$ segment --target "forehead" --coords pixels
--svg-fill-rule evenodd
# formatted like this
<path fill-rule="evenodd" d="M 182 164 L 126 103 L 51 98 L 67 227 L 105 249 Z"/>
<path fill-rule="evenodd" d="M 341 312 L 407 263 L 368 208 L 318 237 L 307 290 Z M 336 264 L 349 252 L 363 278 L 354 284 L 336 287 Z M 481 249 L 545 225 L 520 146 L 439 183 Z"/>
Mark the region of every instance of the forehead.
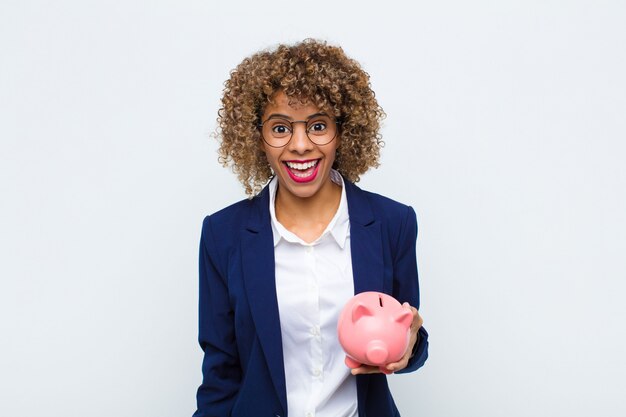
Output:
<path fill-rule="evenodd" d="M 271 97 L 265 107 L 263 114 L 266 116 L 275 113 L 290 115 L 308 115 L 321 112 L 322 110 L 316 106 L 313 102 L 306 98 L 289 97 L 282 91 L 278 91 Z"/>

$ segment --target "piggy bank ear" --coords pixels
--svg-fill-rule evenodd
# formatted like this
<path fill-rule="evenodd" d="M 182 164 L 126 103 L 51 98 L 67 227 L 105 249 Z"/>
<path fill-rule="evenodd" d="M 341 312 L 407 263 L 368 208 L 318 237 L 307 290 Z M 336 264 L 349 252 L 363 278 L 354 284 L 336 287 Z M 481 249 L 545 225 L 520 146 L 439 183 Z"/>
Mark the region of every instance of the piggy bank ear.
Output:
<path fill-rule="evenodd" d="M 396 314 L 394 318 L 395 321 L 403 325 L 408 328 L 411 324 L 413 319 L 413 315 L 411 311 L 406 309 L 407 308 L 402 308 Z"/>
<path fill-rule="evenodd" d="M 364 304 L 360 302 L 353 307 L 352 312 L 352 321 L 353 323 L 357 321 L 362 317 L 367 316 L 372 316 L 373 314 L 369 307 Z"/>

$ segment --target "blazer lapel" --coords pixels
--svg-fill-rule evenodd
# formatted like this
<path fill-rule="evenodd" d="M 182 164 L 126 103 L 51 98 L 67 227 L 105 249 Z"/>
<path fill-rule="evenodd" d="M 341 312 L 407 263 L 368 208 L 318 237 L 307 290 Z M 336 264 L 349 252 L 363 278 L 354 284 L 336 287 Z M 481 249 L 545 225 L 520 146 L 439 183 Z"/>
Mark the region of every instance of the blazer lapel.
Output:
<path fill-rule="evenodd" d="M 355 185 L 344 179 L 350 219 L 350 235 L 352 264 L 355 294 L 366 291 L 384 291 L 384 266 L 381 227 L 380 222 L 376 221 L 371 207 L 365 193 Z"/>
<path fill-rule="evenodd" d="M 350 221 L 350 238 L 354 288 L 355 294 L 367 291 L 384 291 L 384 266 L 381 227 L 380 222 L 376 221 L 370 204 L 365 193 L 361 189 L 344 178 Z M 359 414 L 365 416 L 365 400 L 371 375 L 358 375 L 357 380 L 357 390 Z"/>
<path fill-rule="evenodd" d="M 275 270 L 273 236 L 271 227 L 269 209 L 269 194 L 267 186 L 252 202 L 253 205 L 248 223 L 242 231 L 241 248 L 244 280 L 256 332 L 260 341 L 276 391 L 284 410 L 287 410 L 286 388 L 285 383 L 282 344 L 278 305 L 275 287 Z"/>

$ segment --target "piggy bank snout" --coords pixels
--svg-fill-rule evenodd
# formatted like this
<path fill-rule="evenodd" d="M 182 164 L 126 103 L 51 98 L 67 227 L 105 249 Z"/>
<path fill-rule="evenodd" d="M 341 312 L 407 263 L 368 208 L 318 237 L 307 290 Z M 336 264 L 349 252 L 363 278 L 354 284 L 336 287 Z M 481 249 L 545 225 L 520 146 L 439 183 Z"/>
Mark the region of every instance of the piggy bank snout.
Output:
<path fill-rule="evenodd" d="M 388 358 L 388 350 L 386 345 L 383 341 L 379 340 L 374 340 L 369 342 L 366 349 L 366 357 L 369 362 L 373 365 L 381 365 L 385 364 Z"/>

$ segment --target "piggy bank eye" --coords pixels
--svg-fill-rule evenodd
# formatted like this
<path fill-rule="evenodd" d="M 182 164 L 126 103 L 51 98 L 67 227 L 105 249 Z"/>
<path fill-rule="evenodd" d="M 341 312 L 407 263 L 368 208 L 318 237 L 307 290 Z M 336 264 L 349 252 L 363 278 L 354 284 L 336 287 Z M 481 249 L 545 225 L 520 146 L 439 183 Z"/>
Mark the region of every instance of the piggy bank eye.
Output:
<path fill-rule="evenodd" d="M 383 307 L 383 303 L 382 296 L 379 295 L 379 303 L 380 307 Z"/>

